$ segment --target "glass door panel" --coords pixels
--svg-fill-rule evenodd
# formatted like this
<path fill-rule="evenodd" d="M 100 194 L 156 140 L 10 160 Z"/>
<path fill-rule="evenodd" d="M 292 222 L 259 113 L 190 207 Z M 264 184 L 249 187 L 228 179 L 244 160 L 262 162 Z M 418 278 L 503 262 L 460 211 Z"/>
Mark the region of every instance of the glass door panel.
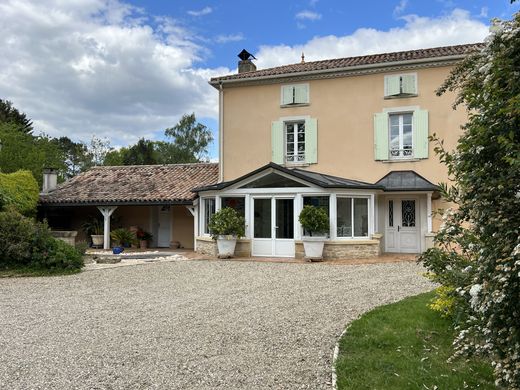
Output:
<path fill-rule="evenodd" d="M 276 232 L 276 238 L 283 239 L 294 239 L 294 212 L 293 199 L 284 199 L 276 198 L 276 218 L 275 222 Z"/>
<path fill-rule="evenodd" d="M 271 209 L 271 198 L 262 199 L 264 198 L 255 198 L 254 201 L 254 238 L 272 238 Z"/>

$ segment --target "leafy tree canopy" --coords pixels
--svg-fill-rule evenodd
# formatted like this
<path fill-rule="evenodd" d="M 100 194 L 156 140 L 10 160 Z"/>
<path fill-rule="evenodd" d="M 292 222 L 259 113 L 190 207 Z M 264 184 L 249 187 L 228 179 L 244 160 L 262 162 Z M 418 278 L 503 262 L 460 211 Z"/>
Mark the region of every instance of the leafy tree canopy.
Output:
<path fill-rule="evenodd" d="M 21 112 L 13 106 L 12 102 L 5 100 L 0 99 L 0 123 L 10 123 L 16 125 L 13 129 L 20 131 L 24 133 L 32 133 L 33 129 L 32 121 L 26 117 L 26 114 Z"/>
<path fill-rule="evenodd" d="M 180 157 L 183 161 L 181 162 L 195 162 L 203 160 L 207 155 L 207 149 L 213 138 L 211 131 L 204 125 L 196 121 L 195 113 L 183 115 L 179 122 L 173 127 L 165 130 L 165 135 L 173 139 L 175 145 L 177 146 Z"/>

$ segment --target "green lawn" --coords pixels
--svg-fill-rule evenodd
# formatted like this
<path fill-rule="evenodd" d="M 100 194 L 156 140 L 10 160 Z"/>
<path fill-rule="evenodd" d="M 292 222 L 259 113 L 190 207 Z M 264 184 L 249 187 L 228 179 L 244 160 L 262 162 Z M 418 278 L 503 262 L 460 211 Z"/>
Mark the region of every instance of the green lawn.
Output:
<path fill-rule="evenodd" d="M 369 389 L 373 390 L 434 389 L 442 390 L 471 389 L 495 389 L 491 366 L 481 361 L 460 359 L 452 363 L 446 362 L 452 353 L 452 343 L 454 336 L 449 320 L 442 318 L 426 306 L 433 296 L 431 292 L 409 298 L 393 304 L 380 307 L 364 315 L 359 319 L 353 322 L 340 342 L 340 350 L 336 366 L 338 381 L 338 389 Z"/>
<path fill-rule="evenodd" d="M 31 277 L 46 276 L 55 276 L 76 274 L 82 271 L 79 269 L 55 270 L 37 269 L 25 267 L 18 268 L 0 268 L 0 278 L 15 277 L 26 277 L 33 276 Z"/>

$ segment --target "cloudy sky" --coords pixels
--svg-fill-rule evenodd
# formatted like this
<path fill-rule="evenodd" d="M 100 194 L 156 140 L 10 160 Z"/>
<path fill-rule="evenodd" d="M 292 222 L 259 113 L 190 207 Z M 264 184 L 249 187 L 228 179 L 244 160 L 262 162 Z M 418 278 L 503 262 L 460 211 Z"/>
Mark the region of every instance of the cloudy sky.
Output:
<path fill-rule="evenodd" d="M 328 58 L 482 41 L 487 34 L 490 18 L 508 18 L 520 9 L 520 2 L 510 5 L 510 0 L 397 0 L 350 2 L 339 0 L 271 1 L 234 0 L 218 1 L 180 0 L 0 0 L 0 98 L 8 100 L 34 120 L 36 129 L 52 136 L 66 135 L 75 140 L 89 140 L 92 135 L 109 138 L 113 146 L 127 145 L 142 137 L 161 140 L 164 128 L 173 126 L 184 113 L 195 112 L 198 118 L 216 132 L 218 125 L 218 93 L 206 82 L 211 77 L 235 72 L 240 49 L 245 48 L 256 55 L 259 69 L 299 61 L 303 50 L 307 61 Z M 217 146 L 213 145 L 210 155 L 215 159 Z"/>

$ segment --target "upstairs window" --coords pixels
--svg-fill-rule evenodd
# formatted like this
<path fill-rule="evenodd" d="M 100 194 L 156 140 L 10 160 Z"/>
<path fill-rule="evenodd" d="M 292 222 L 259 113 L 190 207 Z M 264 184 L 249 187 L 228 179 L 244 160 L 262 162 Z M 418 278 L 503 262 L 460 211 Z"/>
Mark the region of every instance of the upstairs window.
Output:
<path fill-rule="evenodd" d="M 408 97 L 417 95 L 417 76 L 415 73 L 413 74 L 389 75 L 384 77 L 384 94 L 385 98 Z"/>
<path fill-rule="evenodd" d="M 392 112 L 383 112 L 374 114 L 374 144 L 375 160 L 395 160 L 424 159 L 428 158 L 429 140 L 428 138 L 429 134 L 428 111 L 417 108 L 411 110 L 403 107 L 402 109 L 392 109 Z"/>
<path fill-rule="evenodd" d="M 413 125 L 412 123 L 413 113 L 405 113 L 401 114 L 389 114 L 389 158 L 409 158 L 413 157 L 413 133 L 412 129 Z"/>
<path fill-rule="evenodd" d="M 318 141 L 317 134 L 317 118 L 295 117 L 285 120 L 273 121 L 271 127 L 271 146 L 272 162 L 282 165 L 309 164 L 317 163 L 317 145 Z"/>
<path fill-rule="evenodd" d="M 281 93 L 281 105 L 284 106 L 303 104 L 309 104 L 309 84 L 297 84 L 295 85 L 286 85 L 282 86 Z"/>
<path fill-rule="evenodd" d="M 291 163 L 305 163 L 305 121 L 299 122 L 284 122 L 285 132 L 285 162 L 290 164 Z"/>

